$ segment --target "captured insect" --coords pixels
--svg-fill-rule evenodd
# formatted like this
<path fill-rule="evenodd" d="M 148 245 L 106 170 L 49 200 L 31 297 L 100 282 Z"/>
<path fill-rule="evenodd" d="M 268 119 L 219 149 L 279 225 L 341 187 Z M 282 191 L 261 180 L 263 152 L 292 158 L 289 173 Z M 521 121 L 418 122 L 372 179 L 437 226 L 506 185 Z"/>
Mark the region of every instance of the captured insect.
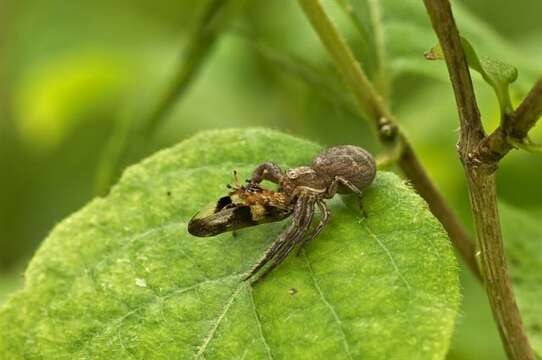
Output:
<path fill-rule="evenodd" d="M 286 259 L 290 252 L 297 246 L 299 250 L 309 242 L 320 234 L 329 221 L 331 213 L 324 200 L 333 198 L 335 194 L 353 193 L 359 195 L 373 182 L 376 174 L 376 164 L 371 154 L 362 148 L 350 144 L 328 148 L 317 155 L 310 166 L 301 166 L 284 171 L 277 165 L 271 162 L 264 162 L 256 168 L 245 186 L 241 186 L 238 181 L 229 194 L 219 199 L 217 203 L 195 215 L 188 224 L 188 231 L 193 235 L 202 237 L 215 235 L 228 231 L 233 231 L 245 227 L 282 220 L 291 215 L 293 219 L 291 224 L 271 245 L 243 280 L 248 280 L 258 273 L 266 264 L 271 263 L 260 275 L 257 280 L 261 279 Z M 262 188 L 260 184 L 264 179 L 278 184 L 277 192 Z M 314 228 L 310 227 L 317 206 L 321 213 L 321 220 Z"/>
<path fill-rule="evenodd" d="M 191 219 L 188 225 L 188 231 L 193 235 L 201 237 L 205 237 L 217 235 L 227 231 L 234 231 L 246 227 L 266 223 L 280 221 L 292 214 L 292 208 L 286 194 L 265 189 L 256 184 L 250 184 L 246 186 L 241 186 L 238 181 L 236 172 L 233 173 L 236 179 L 236 184 L 233 188 L 228 185 L 232 190 L 228 195 L 220 198 L 218 202 L 199 212 Z"/>

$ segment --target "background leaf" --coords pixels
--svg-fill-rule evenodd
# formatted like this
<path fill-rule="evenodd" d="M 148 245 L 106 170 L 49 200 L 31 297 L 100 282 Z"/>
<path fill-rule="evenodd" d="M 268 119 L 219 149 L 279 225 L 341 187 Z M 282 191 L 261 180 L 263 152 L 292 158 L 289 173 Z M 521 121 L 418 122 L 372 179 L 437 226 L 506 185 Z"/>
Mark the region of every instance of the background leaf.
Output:
<path fill-rule="evenodd" d="M 538 356 L 542 358 L 542 304 L 540 300 L 542 296 L 542 261 L 542 233 L 538 219 L 526 212 L 517 209 L 509 205 L 501 205 L 501 216 L 505 243 L 505 247 L 514 289 L 525 327 L 532 345 Z"/>
<path fill-rule="evenodd" d="M 57 226 L 43 244 L 26 271 L 26 287 L 11 298 L 0 312 L 0 355 L 6 358 L 35 357 L 52 358 L 165 358 L 295 358 L 442 359 L 447 351 L 459 303 L 457 267 L 446 235 L 421 198 L 393 174 L 381 172 L 364 196 L 363 206 L 368 218 L 362 218 L 338 198 L 331 200 L 333 218 L 330 225 L 302 256 L 291 258 L 253 289 L 239 280 L 284 227 L 282 222 L 241 230 L 234 239 L 230 233 L 207 239 L 194 238 L 186 233 L 186 222 L 194 212 L 223 193 L 234 168 L 246 177 L 260 161 L 272 159 L 284 166 L 307 164 L 319 149 L 318 145 L 272 131 L 256 129 L 206 132 L 158 154 L 129 169 L 106 198 L 98 198 Z"/>
<path fill-rule="evenodd" d="M 424 7 L 423 3 L 414 1 L 388 0 L 382 0 L 377 3 L 381 5 L 382 20 L 386 50 L 390 63 L 392 72 L 396 76 L 407 73 L 422 74 L 430 77 L 448 82 L 448 75 L 444 66 L 440 64 L 424 64 L 423 54 L 431 45 L 437 42 Z M 476 47 L 479 52 L 491 58 L 503 59 L 506 63 L 511 63 L 518 67 L 522 75 L 518 85 L 521 89 L 526 91 L 540 72 L 539 66 L 534 59 L 520 55 L 507 40 L 496 34 L 494 30 L 487 26 L 483 20 L 474 16 L 460 2 L 454 2 L 453 9 L 455 17 L 462 35 L 470 40 Z"/>
<path fill-rule="evenodd" d="M 518 73 L 516 68 L 499 60 L 493 59 L 483 56 L 479 56 L 470 42 L 466 38 L 461 37 L 462 44 L 469 67 L 481 74 L 483 79 L 493 88 L 497 97 L 501 111 L 501 117 L 512 112 L 513 108 L 509 92 L 509 85 L 518 79 Z M 441 60 L 445 58 L 440 44 L 437 44 L 425 54 L 426 59 L 431 60 Z"/>

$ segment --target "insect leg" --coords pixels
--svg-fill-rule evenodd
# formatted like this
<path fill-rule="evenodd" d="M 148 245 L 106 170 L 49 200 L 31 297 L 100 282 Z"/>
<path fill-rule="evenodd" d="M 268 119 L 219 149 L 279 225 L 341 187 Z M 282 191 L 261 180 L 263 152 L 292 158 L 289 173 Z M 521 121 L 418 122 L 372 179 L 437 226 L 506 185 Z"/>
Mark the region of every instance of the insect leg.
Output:
<path fill-rule="evenodd" d="M 259 165 L 254 171 L 251 177 L 250 182 L 252 184 L 259 184 L 262 180 L 267 180 L 278 184 L 280 180 L 284 174 L 282 170 L 279 166 L 274 163 L 270 162 L 266 162 Z"/>
<path fill-rule="evenodd" d="M 304 237 L 300 243 L 299 248 L 295 256 L 299 256 L 303 247 L 307 245 L 311 240 L 318 236 L 323 229 L 328 223 L 330 218 L 330 211 L 327 205 L 322 199 L 317 200 L 317 204 L 320 210 L 322 217 L 320 222 L 308 236 Z"/>

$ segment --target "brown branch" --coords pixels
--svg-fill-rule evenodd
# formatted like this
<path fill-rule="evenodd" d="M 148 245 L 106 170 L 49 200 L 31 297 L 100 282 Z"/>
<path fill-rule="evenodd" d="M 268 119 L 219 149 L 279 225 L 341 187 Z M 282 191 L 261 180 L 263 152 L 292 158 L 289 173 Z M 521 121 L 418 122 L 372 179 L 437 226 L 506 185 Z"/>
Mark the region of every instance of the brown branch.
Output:
<path fill-rule="evenodd" d="M 469 153 L 475 149 L 478 143 L 484 136 L 483 129 L 478 108 L 477 106 L 470 74 L 456 25 L 452 15 L 450 5 L 448 0 L 424 0 L 427 9 L 444 53 L 446 62 L 454 92 L 459 114 L 461 130 L 460 137 L 459 150 L 463 159 L 469 158 Z"/>
<path fill-rule="evenodd" d="M 504 118 L 503 123 L 497 129 L 481 142 L 474 157 L 479 161 L 491 165 L 495 168 L 498 161 L 506 155 L 514 147 L 510 140 L 511 138 L 520 143 L 524 142 L 530 129 L 535 125 L 537 121 L 542 115 L 542 79 L 539 79 L 535 84 L 523 101 L 515 111 Z"/>
<path fill-rule="evenodd" d="M 514 113 L 512 119 L 509 124 L 510 130 L 510 135 L 517 137 L 526 136 L 529 130 L 535 125 L 537 121 L 542 115 L 542 79 L 539 79 L 535 84 L 529 93 Z"/>
<path fill-rule="evenodd" d="M 505 259 L 502 236 L 497 205 L 495 174 L 491 166 L 475 161 L 473 155 L 480 142 L 485 138 L 469 72 L 459 35 L 448 0 L 423 0 L 444 53 L 458 108 L 461 132 L 458 150 L 463 164 L 468 182 L 470 199 L 480 254 L 481 266 L 487 293 L 494 317 L 498 325 L 504 347 L 510 359 L 534 359 L 534 355 L 524 331 L 520 313 L 514 297 Z"/>
<path fill-rule="evenodd" d="M 402 151 L 399 156 L 398 165 L 420 195 L 425 199 L 434 215 L 439 219 L 457 250 L 476 277 L 481 278 L 477 262 L 475 257 L 474 244 L 463 226 L 446 202 L 422 166 L 413 149 L 398 126 L 389 110 L 362 70 L 361 66 L 356 60 L 351 50 L 325 13 L 318 0 L 297 0 L 326 48 L 335 62 L 345 81 L 351 89 L 357 100 L 360 107 L 370 121 L 381 143 L 390 149 L 399 147 Z"/>

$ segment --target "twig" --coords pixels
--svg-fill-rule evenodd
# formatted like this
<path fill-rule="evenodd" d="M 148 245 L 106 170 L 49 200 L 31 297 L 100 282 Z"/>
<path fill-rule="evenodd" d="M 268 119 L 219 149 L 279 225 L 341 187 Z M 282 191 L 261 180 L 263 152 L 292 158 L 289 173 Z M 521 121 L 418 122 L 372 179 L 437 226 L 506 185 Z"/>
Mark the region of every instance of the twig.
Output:
<path fill-rule="evenodd" d="M 506 351 L 510 359 L 534 359 L 534 355 L 524 331 L 520 313 L 515 300 L 506 264 L 497 204 L 495 175 L 492 166 L 474 161 L 473 155 L 478 145 L 485 137 L 464 52 L 448 0 L 424 0 L 424 2 L 443 51 L 454 91 L 459 114 L 461 131 L 458 151 L 462 160 L 468 182 L 471 205 L 480 253 L 481 266 L 488 298 Z"/>
<path fill-rule="evenodd" d="M 375 78 L 375 86 L 385 98 L 389 96 L 389 85 L 387 64 L 387 60 L 385 50 L 385 46 L 384 33 L 382 23 L 382 16 L 380 8 L 381 4 L 379 0 L 369 0 L 368 3 L 371 21 L 375 38 L 375 43 L 377 62 L 377 72 Z"/>
<path fill-rule="evenodd" d="M 475 154 L 475 158 L 479 161 L 491 165 L 495 168 L 498 161 L 506 155 L 514 146 L 511 140 L 514 140 L 519 143 L 523 143 L 527 137 L 528 132 L 542 115 L 542 79 L 539 79 L 519 106 L 513 113 L 505 117 L 502 124 L 480 143 Z"/>
<path fill-rule="evenodd" d="M 402 151 L 398 163 L 404 173 L 418 192 L 427 202 L 431 210 L 443 225 L 450 237 L 454 245 L 474 274 L 481 278 L 474 254 L 474 246 L 466 231 L 434 185 L 417 158 L 414 151 L 381 98 L 370 82 L 348 46 L 322 8 L 319 0 L 297 0 L 326 48 L 332 57 L 347 84 L 354 94 L 363 112 L 370 121 L 381 143 L 389 149 L 397 149 L 398 143 Z"/>
<path fill-rule="evenodd" d="M 526 136 L 529 130 L 535 125 L 537 121 L 542 115 L 542 79 L 539 79 L 535 84 L 529 93 L 514 113 L 511 120 L 504 124 L 509 127 L 509 133 L 511 136 L 518 137 Z"/>

